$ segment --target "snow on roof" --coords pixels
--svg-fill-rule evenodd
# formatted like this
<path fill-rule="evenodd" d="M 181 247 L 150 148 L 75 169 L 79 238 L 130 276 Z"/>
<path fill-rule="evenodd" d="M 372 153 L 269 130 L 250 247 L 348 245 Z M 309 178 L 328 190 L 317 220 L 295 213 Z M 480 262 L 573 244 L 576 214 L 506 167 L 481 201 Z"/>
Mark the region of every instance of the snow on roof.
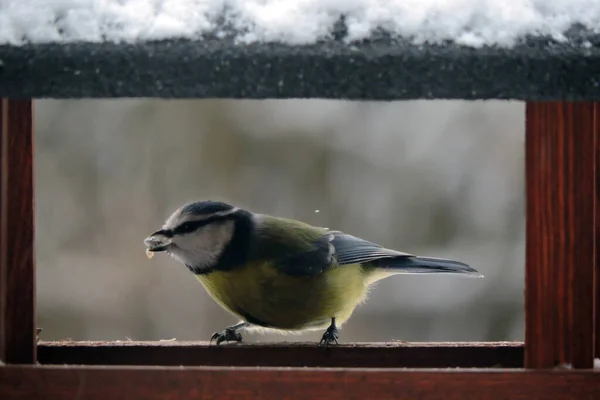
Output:
<path fill-rule="evenodd" d="M 459 44 L 477 47 L 488 44 L 510 46 L 517 39 L 527 34 L 551 36 L 559 40 L 565 39 L 562 34 L 574 24 L 580 24 L 592 31 L 600 31 L 600 1 L 596 0 L 0 0 L 0 44 L 89 41 L 127 42 L 186 37 L 199 38 L 202 33 L 218 31 L 224 20 L 240 32 L 237 39 L 243 42 L 282 42 L 292 44 L 307 44 L 328 36 L 335 22 L 344 14 L 348 28 L 348 40 L 370 37 L 374 29 L 381 27 L 393 34 L 414 39 L 416 43 L 453 40 Z"/>

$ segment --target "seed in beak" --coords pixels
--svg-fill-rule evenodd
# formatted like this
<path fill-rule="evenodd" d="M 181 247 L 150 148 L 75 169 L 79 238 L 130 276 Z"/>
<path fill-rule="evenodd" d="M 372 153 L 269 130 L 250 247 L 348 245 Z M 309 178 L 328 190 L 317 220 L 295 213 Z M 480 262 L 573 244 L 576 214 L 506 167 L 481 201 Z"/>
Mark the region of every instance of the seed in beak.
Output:
<path fill-rule="evenodd" d="M 147 250 L 145 251 L 148 258 L 148 259 L 152 259 L 154 255 L 154 252 L 149 249 L 145 249 Z"/>

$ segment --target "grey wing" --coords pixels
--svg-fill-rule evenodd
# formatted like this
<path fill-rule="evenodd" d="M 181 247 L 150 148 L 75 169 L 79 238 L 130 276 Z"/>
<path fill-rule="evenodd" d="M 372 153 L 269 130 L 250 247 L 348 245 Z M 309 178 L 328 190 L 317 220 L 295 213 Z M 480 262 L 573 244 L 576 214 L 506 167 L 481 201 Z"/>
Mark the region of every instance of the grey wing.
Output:
<path fill-rule="evenodd" d="M 417 257 L 410 254 L 384 248 L 378 245 L 350 235 L 344 234 L 340 232 L 332 232 L 333 236 L 332 244 L 335 249 L 334 256 L 339 265 L 345 265 L 357 263 L 370 263 L 374 266 L 381 268 L 392 270 L 397 273 L 420 274 L 437 274 L 441 273 L 450 274 L 463 274 L 481 277 L 480 273 L 466 264 L 456 261 L 445 259 L 426 257 Z"/>
<path fill-rule="evenodd" d="M 359 263 L 366 263 L 388 258 L 405 256 L 410 257 L 410 254 L 388 249 L 374 243 L 337 231 L 331 231 L 332 238 L 331 243 L 334 249 L 334 257 L 339 265 L 343 265 Z"/>
<path fill-rule="evenodd" d="M 275 261 L 276 267 L 281 271 L 289 275 L 304 276 L 312 276 L 317 275 L 326 271 L 332 266 L 333 256 L 333 248 L 331 244 L 332 236 L 328 234 L 324 234 L 314 241 L 308 250 L 278 257 Z"/>
<path fill-rule="evenodd" d="M 312 242 L 312 246 L 309 250 L 280 257 L 276 261 L 278 269 L 290 275 L 300 275 L 307 276 L 316 275 L 325 272 L 334 265 L 334 258 L 338 266 L 360 263 L 366 263 L 378 260 L 412 255 L 388 249 L 371 242 L 337 231 L 330 231 Z"/>

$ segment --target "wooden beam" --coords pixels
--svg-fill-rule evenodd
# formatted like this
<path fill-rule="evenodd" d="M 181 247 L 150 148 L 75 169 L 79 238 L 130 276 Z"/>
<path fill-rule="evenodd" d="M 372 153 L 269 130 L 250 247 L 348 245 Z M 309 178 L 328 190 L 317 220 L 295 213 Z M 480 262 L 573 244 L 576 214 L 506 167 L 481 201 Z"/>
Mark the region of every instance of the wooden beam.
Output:
<path fill-rule="evenodd" d="M 0 397 L 13 400 L 62 398 L 94 400 L 117 399 L 189 399 L 194 398 L 232 400 L 354 399 L 437 400 L 442 398 L 448 400 L 500 399 L 523 400 L 592 400 L 600 398 L 600 373 L 589 370 L 585 371 L 545 370 L 541 371 L 497 370 L 416 370 L 277 368 L 159 367 L 72 367 L 9 366 L 0 368 Z"/>
<path fill-rule="evenodd" d="M 33 158 L 33 142 L 32 101 L 25 100 L 0 99 L 0 359 L 6 363 L 34 363 L 36 359 L 35 346 L 35 276 L 34 253 Z"/>
<path fill-rule="evenodd" d="M 567 363 L 575 368 L 592 368 L 594 349 L 594 280 L 595 258 L 594 249 L 595 213 L 595 154 L 594 103 L 584 102 L 548 102 L 544 103 L 526 103 L 526 189 L 527 193 L 526 264 L 526 314 L 525 367 L 530 368 L 546 368 Z"/>
<path fill-rule="evenodd" d="M 595 343 L 595 358 L 600 359 L 600 101 L 594 104 L 594 125 L 595 151 L 596 162 L 595 171 L 595 180 L 596 184 L 595 191 L 596 198 L 595 219 L 595 274 L 594 278 L 595 308 L 595 323 L 594 327 Z"/>
<path fill-rule="evenodd" d="M 516 368 L 523 367 L 523 344 L 511 342 L 467 343 L 380 343 L 337 345 L 326 350 L 313 344 L 298 343 L 255 344 L 209 345 L 205 342 L 127 342 L 43 342 L 38 345 L 38 361 L 42 364 L 129 365 L 198 366 L 255 366 L 272 367 L 276 366 L 303 367 L 418 368 L 446 368 L 461 367 L 480 368 L 489 367 Z"/>

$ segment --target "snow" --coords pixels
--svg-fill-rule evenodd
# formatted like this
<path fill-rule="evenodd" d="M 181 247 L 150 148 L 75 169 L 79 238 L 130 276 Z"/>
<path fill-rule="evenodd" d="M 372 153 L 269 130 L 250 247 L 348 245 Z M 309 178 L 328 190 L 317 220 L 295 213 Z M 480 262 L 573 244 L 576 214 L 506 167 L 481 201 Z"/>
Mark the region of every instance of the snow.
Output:
<path fill-rule="evenodd" d="M 349 39 L 367 38 L 374 29 L 382 27 L 398 35 L 412 38 L 415 43 L 436 42 L 449 39 L 465 45 L 476 47 L 488 44 L 511 46 L 515 40 L 526 34 L 545 34 L 564 40 L 563 32 L 577 22 L 593 30 L 600 30 L 600 0 L 594 0 L 0 0 L 0 44 L 88 41 L 132 41 L 185 37 L 192 37 L 218 28 L 217 18 L 224 15 L 227 21 L 244 32 L 236 38 L 241 42 L 284 42 L 292 44 L 306 44 L 327 36 L 334 23 L 342 14 L 346 16 L 349 30 Z"/>

